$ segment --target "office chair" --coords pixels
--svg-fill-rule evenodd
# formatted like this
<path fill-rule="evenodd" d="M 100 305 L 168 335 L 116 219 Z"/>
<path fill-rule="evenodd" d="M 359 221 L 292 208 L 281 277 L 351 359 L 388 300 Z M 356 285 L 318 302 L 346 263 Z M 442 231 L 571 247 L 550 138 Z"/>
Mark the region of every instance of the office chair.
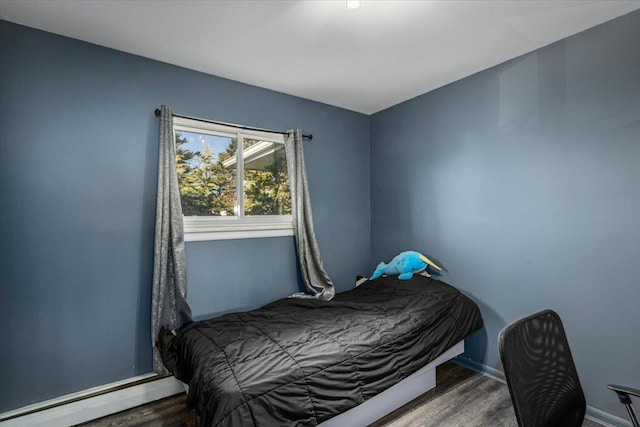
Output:
<path fill-rule="evenodd" d="M 609 384 L 608 388 L 613 391 L 617 394 L 620 401 L 625 407 L 633 424 L 634 427 L 640 427 L 640 424 L 633 408 L 630 395 L 632 395 L 636 397 L 640 397 L 640 390 L 618 385 Z"/>
<path fill-rule="evenodd" d="M 504 371 L 519 427 L 540 427 L 555 426 L 560 427 L 581 426 L 585 416 L 586 402 L 562 323 L 557 313 L 551 310 L 544 310 L 516 321 L 503 329 L 499 335 L 499 349 Z"/>

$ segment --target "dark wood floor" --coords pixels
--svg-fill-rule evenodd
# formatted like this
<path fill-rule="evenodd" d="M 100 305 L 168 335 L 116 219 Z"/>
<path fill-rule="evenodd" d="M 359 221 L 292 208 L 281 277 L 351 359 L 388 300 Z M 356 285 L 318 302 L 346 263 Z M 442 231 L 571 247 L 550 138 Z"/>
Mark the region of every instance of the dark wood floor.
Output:
<path fill-rule="evenodd" d="M 501 427 L 513 427 L 517 425 L 506 384 L 502 383 L 463 367 L 453 362 L 448 362 L 437 368 L 437 384 L 435 388 L 374 423 L 369 427 L 477 427 L 484 426 Z M 128 427 L 139 426 L 192 427 L 196 425 L 195 420 L 186 407 L 186 395 L 181 394 L 103 418 L 82 424 L 80 426 L 109 427 L 124 426 Z M 586 419 L 582 427 L 598 427 L 601 425 Z"/>
<path fill-rule="evenodd" d="M 102 418 L 78 425 L 76 427 L 82 426 L 109 427 L 123 426 L 130 427 L 156 426 L 167 427 L 196 427 L 195 417 L 187 410 L 186 403 L 186 394 L 179 394 L 125 411 Z"/>

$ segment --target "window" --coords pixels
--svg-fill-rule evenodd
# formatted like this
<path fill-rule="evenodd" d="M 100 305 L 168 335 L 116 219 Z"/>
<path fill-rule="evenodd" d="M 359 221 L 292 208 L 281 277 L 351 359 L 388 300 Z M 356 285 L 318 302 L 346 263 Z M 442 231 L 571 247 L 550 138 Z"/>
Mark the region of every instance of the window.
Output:
<path fill-rule="evenodd" d="M 184 221 L 185 237 L 186 241 L 293 235 L 290 192 L 283 135 L 273 133 L 248 130 L 178 117 L 174 117 L 177 173 Z"/>

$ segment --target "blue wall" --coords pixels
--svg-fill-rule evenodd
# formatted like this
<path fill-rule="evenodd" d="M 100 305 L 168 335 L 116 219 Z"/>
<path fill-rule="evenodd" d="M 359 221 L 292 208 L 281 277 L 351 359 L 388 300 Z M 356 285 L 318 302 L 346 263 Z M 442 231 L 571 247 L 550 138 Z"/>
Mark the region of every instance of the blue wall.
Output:
<path fill-rule="evenodd" d="M 315 136 L 305 147 L 316 228 L 326 267 L 341 291 L 351 286 L 355 275 L 370 272 L 373 265 L 411 247 L 431 255 L 449 269 L 443 278 L 459 287 L 480 305 L 488 327 L 472 339 L 466 356 L 473 362 L 500 369 L 496 343 L 497 331 L 516 318 L 548 306 L 558 311 L 564 320 L 590 406 L 625 417 L 607 385 L 608 381 L 639 385 L 640 323 L 640 142 L 640 12 L 636 12 L 388 109 L 371 117 L 172 66 L 0 21 L 0 233 L 0 362 L 4 376 L 0 396 L 0 412 L 150 371 L 149 323 L 158 126 L 152 110 L 164 103 L 178 113 L 274 129 L 299 127 Z M 252 308 L 296 290 L 297 277 L 293 239 L 276 238 L 188 243 L 189 301 L 197 318 Z"/>
<path fill-rule="evenodd" d="M 500 369 L 496 337 L 501 328 L 517 318 L 549 306 L 562 316 L 589 405 L 627 419 L 614 394 L 605 388 L 608 382 L 639 386 L 640 380 L 640 175 L 640 12 L 633 13 L 398 105 L 372 116 L 371 170 L 372 260 L 387 260 L 399 251 L 413 248 L 434 256 L 449 270 L 443 278 L 459 287 L 481 306 L 487 329 L 473 338 L 466 355 L 473 362 Z"/>
<path fill-rule="evenodd" d="M 0 214 L 0 364 L 3 374 L 0 390 L 0 412 L 151 371 L 150 328 L 150 303 L 157 164 L 158 119 L 153 114 L 155 108 L 166 103 L 177 113 L 272 129 L 299 127 L 315 136 L 305 147 L 308 176 L 318 240 L 326 268 L 340 291 L 352 286 L 355 275 L 368 270 L 370 261 L 369 168 L 369 116 L 247 85 L 0 21 L 0 198 L 3 204 Z M 293 238 L 275 238 L 187 243 L 188 299 L 197 318 L 233 310 L 253 308 L 299 290 Z"/>

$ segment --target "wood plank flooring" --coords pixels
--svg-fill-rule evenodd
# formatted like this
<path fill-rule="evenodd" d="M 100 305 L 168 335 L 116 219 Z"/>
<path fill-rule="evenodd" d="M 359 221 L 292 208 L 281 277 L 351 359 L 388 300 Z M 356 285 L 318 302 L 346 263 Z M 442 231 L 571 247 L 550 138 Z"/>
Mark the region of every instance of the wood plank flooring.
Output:
<path fill-rule="evenodd" d="M 512 427 L 517 426 L 507 386 L 497 381 L 463 367 L 453 362 L 448 362 L 437 368 L 437 384 L 435 388 L 374 423 L 369 427 Z M 83 427 L 126 427 L 151 426 L 174 427 L 196 427 L 195 417 L 186 409 L 186 395 L 181 394 L 103 418 L 82 424 Z M 586 419 L 582 427 L 600 427 L 600 424 Z"/>
<path fill-rule="evenodd" d="M 172 427 L 196 427 L 196 422 L 195 418 L 186 406 L 186 393 L 183 393 L 134 408 L 102 418 L 77 425 L 76 427 L 84 426 L 101 427 L 141 427 L 145 426 Z"/>

